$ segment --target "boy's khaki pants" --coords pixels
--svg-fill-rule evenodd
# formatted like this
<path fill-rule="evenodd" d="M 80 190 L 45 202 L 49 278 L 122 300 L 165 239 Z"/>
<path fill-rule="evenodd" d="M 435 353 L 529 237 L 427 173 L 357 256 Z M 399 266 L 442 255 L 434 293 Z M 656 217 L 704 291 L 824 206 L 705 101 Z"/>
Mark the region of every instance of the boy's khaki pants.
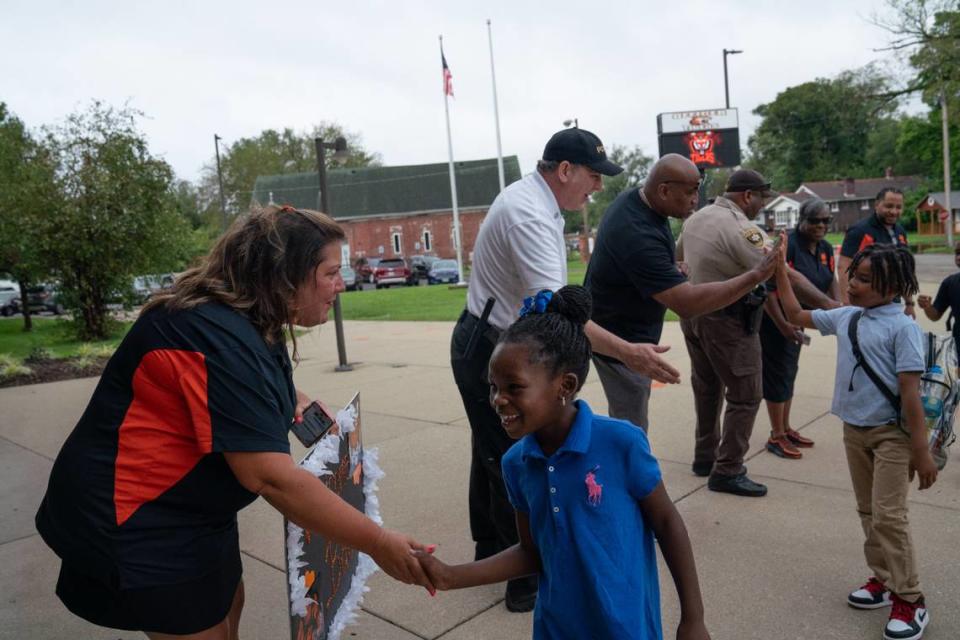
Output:
<path fill-rule="evenodd" d="M 873 573 L 890 591 L 906 601 L 915 602 L 921 597 L 913 547 L 908 524 L 909 463 L 911 451 L 909 437 L 896 425 L 862 428 L 844 423 L 844 444 L 862 526 L 865 535 L 864 550 L 866 561 Z"/>

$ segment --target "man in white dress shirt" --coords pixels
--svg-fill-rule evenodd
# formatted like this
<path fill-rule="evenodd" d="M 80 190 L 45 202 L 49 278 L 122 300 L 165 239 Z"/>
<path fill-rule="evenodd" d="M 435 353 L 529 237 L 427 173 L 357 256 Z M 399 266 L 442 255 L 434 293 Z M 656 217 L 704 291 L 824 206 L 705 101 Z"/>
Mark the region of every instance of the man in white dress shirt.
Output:
<path fill-rule="evenodd" d="M 485 558 L 518 543 L 513 510 L 508 500 L 501 475 L 500 458 L 514 442 L 507 436 L 489 402 L 488 363 L 499 334 L 515 320 L 523 299 L 543 289 L 556 290 L 567 284 L 567 258 L 563 234 L 564 220 L 560 210 L 580 210 L 591 194 L 602 189 L 602 175 L 615 176 L 623 169 L 608 159 L 600 139 L 590 131 L 574 128 L 561 130 L 548 141 L 536 171 L 505 188 L 494 201 L 481 226 L 474 249 L 466 307 L 454 329 L 451 346 L 452 368 L 472 430 L 472 451 L 469 498 L 471 532 L 476 544 L 475 559 Z M 594 350 L 616 358 L 628 366 L 658 381 L 673 383 L 679 381 L 679 373 L 658 355 L 670 347 L 628 343 L 590 321 L 585 329 Z M 505 604 L 510 611 L 530 611 L 536 602 L 536 577 L 508 581 Z M 489 300 L 494 300 L 491 308 L 484 310 Z"/>

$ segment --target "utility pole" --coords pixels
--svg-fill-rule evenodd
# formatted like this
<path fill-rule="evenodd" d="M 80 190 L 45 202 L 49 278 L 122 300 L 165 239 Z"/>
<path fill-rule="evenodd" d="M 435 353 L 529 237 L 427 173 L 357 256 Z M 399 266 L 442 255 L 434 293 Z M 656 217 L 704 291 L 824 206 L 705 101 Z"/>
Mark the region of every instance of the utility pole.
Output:
<path fill-rule="evenodd" d="M 944 175 L 945 205 L 948 215 L 946 229 L 946 237 L 948 246 L 953 247 L 954 219 L 951 200 L 951 182 L 950 149 L 948 118 L 948 108 L 945 88 L 941 88 L 940 100 L 941 104 L 942 126 Z"/>
<path fill-rule="evenodd" d="M 216 159 L 218 178 L 220 207 L 221 209 L 222 225 L 223 232 L 227 230 L 227 214 L 226 210 L 220 157 L 218 144 L 221 139 L 217 134 L 214 135 Z"/>

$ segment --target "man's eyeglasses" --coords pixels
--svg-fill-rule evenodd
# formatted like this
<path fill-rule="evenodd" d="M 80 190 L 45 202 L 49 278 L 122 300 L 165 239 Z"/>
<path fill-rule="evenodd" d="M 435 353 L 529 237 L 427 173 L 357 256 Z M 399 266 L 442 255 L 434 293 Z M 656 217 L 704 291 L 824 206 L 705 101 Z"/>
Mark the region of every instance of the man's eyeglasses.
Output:
<path fill-rule="evenodd" d="M 832 222 L 833 218 L 831 217 L 821 217 L 817 218 L 809 218 L 806 220 L 808 224 L 814 225 L 821 224 L 828 225 Z"/>

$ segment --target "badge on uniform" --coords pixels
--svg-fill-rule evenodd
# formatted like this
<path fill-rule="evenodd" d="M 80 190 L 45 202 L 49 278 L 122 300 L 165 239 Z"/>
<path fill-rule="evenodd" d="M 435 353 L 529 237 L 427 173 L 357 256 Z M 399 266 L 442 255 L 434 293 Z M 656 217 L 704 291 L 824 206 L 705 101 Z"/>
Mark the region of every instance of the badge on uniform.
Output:
<path fill-rule="evenodd" d="M 753 245 L 759 248 L 764 246 L 763 235 L 758 229 L 743 229 L 742 234 L 745 239 Z"/>

